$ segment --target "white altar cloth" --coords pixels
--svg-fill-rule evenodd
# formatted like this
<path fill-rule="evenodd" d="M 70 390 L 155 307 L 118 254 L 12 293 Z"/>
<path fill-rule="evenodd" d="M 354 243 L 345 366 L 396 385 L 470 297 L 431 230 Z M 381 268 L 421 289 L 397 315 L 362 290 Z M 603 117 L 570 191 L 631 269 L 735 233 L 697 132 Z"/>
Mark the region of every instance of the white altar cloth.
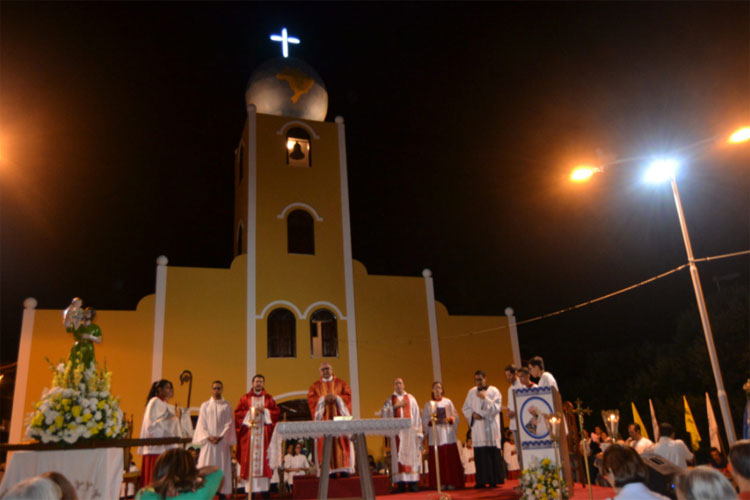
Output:
<path fill-rule="evenodd" d="M 57 450 L 45 451 L 18 451 L 12 452 L 0 489 L 0 497 L 14 485 L 23 480 L 50 471 L 62 473 L 76 489 L 79 500 L 104 500 L 117 499 L 120 495 L 123 473 L 123 448 L 97 448 L 92 449 Z"/>
<path fill-rule="evenodd" d="M 269 463 L 272 468 L 280 465 L 282 460 L 281 447 L 283 439 L 318 438 L 326 436 L 350 436 L 355 434 L 394 436 L 401 430 L 410 428 L 411 422 L 409 418 L 389 418 L 387 419 L 362 419 L 284 422 L 277 423 L 269 446 Z"/>
<path fill-rule="evenodd" d="M 367 500 L 374 500 L 375 496 L 368 461 L 365 435 L 396 435 L 400 430 L 407 429 L 411 426 L 411 420 L 406 418 L 366 419 L 282 422 L 276 425 L 269 447 L 269 465 L 275 469 L 281 464 L 281 451 L 282 439 L 315 438 L 324 438 L 323 452 L 318 491 L 318 500 L 324 500 L 328 498 L 329 469 L 333 437 L 340 436 L 354 437 L 356 458 L 357 463 L 366 465 L 359 468 L 362 497 Z"/>

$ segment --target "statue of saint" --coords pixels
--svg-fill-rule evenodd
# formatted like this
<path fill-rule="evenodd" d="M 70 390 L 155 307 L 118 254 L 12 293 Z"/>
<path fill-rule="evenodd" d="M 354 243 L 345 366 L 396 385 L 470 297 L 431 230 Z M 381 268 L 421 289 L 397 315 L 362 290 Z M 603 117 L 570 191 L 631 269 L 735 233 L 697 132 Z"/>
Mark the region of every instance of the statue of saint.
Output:
<path fill-rule="evenodd" d="M 83 364 L 84 370 L 89 368 L 94 363 L 94 343 L 102 343 L 102 337 L 101 329 L 93 321 L 97 312 L 91 307 L 81 308 L 82 304 L 82 300 L 78 298 L 74 298 L 71 304 L 64 312 L 64 324 L 68 332 L 73 334 L 75 341 L 68 358 L 74 367 L 79 363 Z"/>

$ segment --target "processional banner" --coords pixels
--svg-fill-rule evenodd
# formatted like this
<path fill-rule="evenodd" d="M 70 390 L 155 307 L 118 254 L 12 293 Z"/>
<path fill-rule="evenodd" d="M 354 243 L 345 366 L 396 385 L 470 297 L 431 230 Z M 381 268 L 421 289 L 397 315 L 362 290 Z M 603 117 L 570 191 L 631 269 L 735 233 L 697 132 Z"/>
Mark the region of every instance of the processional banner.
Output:
<path fill-rule="evenodd" d="M 531 460 L 535 457 L 541 460 L 547 458 L 551 460 L 553 464 L 557 464 L 555 449 L 555 444 L 551 436 L 544 419 L 544 414 L 553 414 L 557 411 L 552 387 L 531 387 L 533 388 L 515 389 L 514 393 L 518 434 L 519 442 L 516 446 L 519 457 L 519 463 L 522 469 L 528 466 Z"/>

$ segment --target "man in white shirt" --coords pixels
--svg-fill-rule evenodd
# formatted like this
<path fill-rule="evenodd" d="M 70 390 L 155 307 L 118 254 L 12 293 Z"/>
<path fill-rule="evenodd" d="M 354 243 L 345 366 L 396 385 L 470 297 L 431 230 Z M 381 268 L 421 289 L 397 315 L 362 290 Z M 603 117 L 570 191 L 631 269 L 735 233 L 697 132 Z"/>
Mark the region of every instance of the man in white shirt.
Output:
<path fill-rule="evenodd" d="M 636 450 L 639 455 L 650 449 L 654 444 L 652 441 L 646 438 L 641 435 L 641 429 L 640 424 L 636 423 L 631 423 L 628 428 L 628 433 L 630 438 L 629 445 Z"/>
<path fill-rule="evenodd" d="M 412 395 L 405 392 L 405 385 L 402 378 L 396 378 L 394 382 L 394 392 L 387 399 L 380 412 L 382 418 L 409 418 L 412 424 L 409 429 L 399 431 L 392 442 L 392 466 L 391 471 L 392 481 L 397 488 L 399 492 L 404 492 L 408 486 L 411 491 L 418 491 L 419 474 L 420 470 L 423 434 L 419 407 L 417 401 Z"/>
<path fill-rule="evenodd" d="M 498 484 L 504 483 L 505 473 L 504 463 L 500 452 L 501 443 L 500 415 L 502 407 L 502 395 L 496 387 L 487 385 L 485 371 L 477 370 L 474 376 L 475 386 L 468 391 L 462 410 L 471 428 L 471 436 L 473 441 L 476 470 L 476 488 L 483 488 L 487 486 L 494 488 Z"/>
<path fill-rule="evenodd" d="M 538 387 L 553 387 L 559 391 L 555 378 L 549 372 L 545 371 L 543 358 L 539 356 L 533 356 L 528 362 L 528 367 L 532 376 L 539 379 L 537 383 Z"/>
<path fill-rule="evenodd" d="M 657 444 L 653 446 L 650 451 L 655 454 L 671 462 L 682 469 L 686 469 L 689 461 L 693 461 L 693 455 L 682 440 L 674 440 L 674 430 L 671 424 L 664 422 L 659 425 L 659 433 L 660 437 Z"/>
<path fill-rule="evenodd" d="M 512 365 L 508 365 L 504 371 L 507 380 L 510 385 L 509 386 L 507 394 L 507 402 L 509 425 L 509 429 L 513 432 L 515 443 L 519 443 L 519 436 L 517 427 L 514 396 L 514 390 L 516 389 L 525 388 L 517 376 L 517 372 L 518 368 Z"/>
<path fill-rule="evenodd" d="M 201 446 L 200 453 L 197 464 L 198 468 L 211 465 L 219 467 L 224 472 L 222 485 L 219 491 L 220 496 L 232 494 L 232 468 L 231 447 L 236 443 L 233 408 L 222 396 L 223 388 L 223 383 L 218 380 L 212 383 L 211 392 L 211 398 L 201 404 L 199 415 L 193 439 L 193 443 Z"/>

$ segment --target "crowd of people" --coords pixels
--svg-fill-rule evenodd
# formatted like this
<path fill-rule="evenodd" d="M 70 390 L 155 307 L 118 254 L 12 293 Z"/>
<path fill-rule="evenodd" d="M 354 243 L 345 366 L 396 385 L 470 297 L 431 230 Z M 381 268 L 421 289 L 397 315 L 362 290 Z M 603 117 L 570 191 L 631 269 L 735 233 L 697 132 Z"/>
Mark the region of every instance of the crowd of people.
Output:
<path fill-rule="evenodd" d="M 191 433 L 194 449 L 188 451 L 176 445 L 143 446 L 138 449 L 142 461 L 137 499 L 154 500 L 165 498 L 208 499 L 218 495 L 222 499 L 233 492 L 232 476 L 238 475 L 238 488 L 253 498 L 268 498 L 272 485 L 282 483 L 290 492 L 296 477 L 321 471 L 322 438 L 313 445 L 288 440 L 286 452 L 275 467 L 269 459 L 269 444 L 281 411 L 272 396 L 266 392 L 264 375 L 254 375 L 250 389 L 234 408 L 223 397 L 223 383 L 217 379 L 211 385 L 211 398 L 201 404 L 194 433 L 179 407 L 168 404 L 173 395 L 173 384 L 167 380 L 154 381 L 148 396 L 140 438 L 175 437 Z M 377 414 L 382 418 L 406 418 L 412 423 L 390 440 L 390 465 L 368 463 L 373 471 L 389 470 L 394 491 L 418 490 L 422 474 L 429 476 L 429 487 L 436 487 L 438 470 L 443 489 L 464 488 L 467 483 L 477 488 L 493 488 L 521 474 L 517 450 L 519 435 L 513 391 L 537 386 L 558 388 L 555 379 L 545 368 L 541 357 L 533 357 L 526 367 L 507 366 L 504 373 L 509 384 L 507 406 L 503 407 L 503 394 L 488 382 L 486 372 L 477 369 L 474 374 L 474 386 L 469 389 L 459 411 L 445 394 L 440 380 L 433 383 L 430 400 L 421 408 L 413 394 L 407 393 L 404 378 L 395 378 L 392 391 Z M 726 460 L 719 450 L 712 449 L 711 465 L 687 469 L 694 457 L 683 441 L 676 439 L 671 424 L 661 423 L 656 444 L 642 435 L 639 423 L 629 424 L 627 441 L 616 440 L 599 427 L 581 437 L 595 479 L 598 474 L 600 483 L 614 487 L 617 500 L 665 498 L 646 487 L 648 470 L 644 458 L 650 454 L 658 455 L 684 470 L 675 483 L 679 499 L 750 498 L 750 440 L 736 442 Z M 308 389 L 307 402 L 313 420 L 327 420 L 351 416 L 351 390 L 345 381 L 335 376 L 331 365 L 326 362 L 320 365 L 320 376 Z M 1 499 L 76 499 L 75 490 L 61 474 L 50 473 L 15 484 Z M 345 436 L 334 439 L 329 467 L 332 477 L 347 476 L 355 471 L 353 444 Z M 456 439 L 460 418 L 465 418 L 469 427 L 464 445 Z M 502 411 L 507 410 L 509 425 L 503 426 Z"/>

